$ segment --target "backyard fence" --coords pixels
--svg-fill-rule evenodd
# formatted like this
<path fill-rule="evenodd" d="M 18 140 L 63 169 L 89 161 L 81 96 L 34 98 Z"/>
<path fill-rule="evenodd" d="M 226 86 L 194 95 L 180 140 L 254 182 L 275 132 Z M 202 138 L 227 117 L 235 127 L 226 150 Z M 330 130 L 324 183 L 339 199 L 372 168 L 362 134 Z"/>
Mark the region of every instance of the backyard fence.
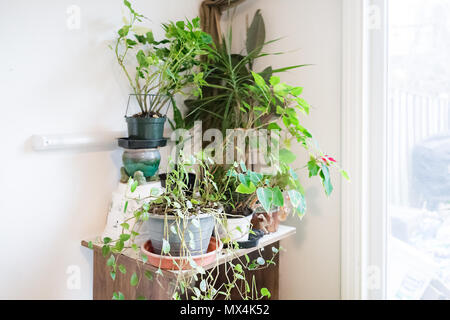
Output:
<path fill-rule="evenodd" d="M 449 132 L 450 100 L 444 97 L 436 97 L 423 95 L 397 90 L 390 90 L 389 97 L 387 114 L 388 154 L 388 200 L 391 205 L 400 206 L 410 206 L 410 178 L 411 153 L 415 145 L 432 136 Z"/>

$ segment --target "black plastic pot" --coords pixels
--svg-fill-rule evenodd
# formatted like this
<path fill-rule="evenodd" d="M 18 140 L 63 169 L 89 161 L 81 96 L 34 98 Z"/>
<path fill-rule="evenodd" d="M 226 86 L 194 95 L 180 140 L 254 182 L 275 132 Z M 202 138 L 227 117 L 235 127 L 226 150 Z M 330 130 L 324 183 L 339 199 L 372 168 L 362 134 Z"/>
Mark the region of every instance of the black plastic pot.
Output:
<path fill-rule="evenodd" d="M 188 178 L 187 185 L 188 189 L 186 193 L 188 194 L 186 195 L 192 195 L 192 193 L 193 193 L 196 180 L 196 175 L 193 173 L 188 173 Z M 161 182 L 161 186 L 164 188 L 166 187 L 167 173 L 161 173 L 163 174 L 159 174 L 160 182 Z"/>
<path fill-rule="evenodd" d="M 126 117 L 126 120 L 128 128 L 128 136 L 130 139 L 143 140 L 159 140 L 163 138 L 164 125 L 166 120 L 166 116 L 158 118 L 148 117 Z"/>

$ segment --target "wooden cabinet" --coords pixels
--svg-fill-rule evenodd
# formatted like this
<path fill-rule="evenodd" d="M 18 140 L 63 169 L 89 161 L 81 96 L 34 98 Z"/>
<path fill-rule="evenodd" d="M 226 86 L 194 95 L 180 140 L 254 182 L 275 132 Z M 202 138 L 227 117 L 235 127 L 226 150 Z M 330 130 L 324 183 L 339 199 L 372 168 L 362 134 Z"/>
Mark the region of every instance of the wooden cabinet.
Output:
<path fill-rule="evenodd" d="M 82 240 L 82 245 L 87 247 L 90 240 L 93 242 L 94 257 L 93 270 L 93 296 L 94 300 L 108 300 L 112 298 L 114 292 L 122 292 L 126 299 L 136 299 L 140 296 L 150 300 L 166 300 L 172 298 L 176 286 L 176 282 L 179 277 L 188 277 L 192 275 L 192 271 L 167 271 L 163 270 L 161 274 L 156 274 L 157 269 L 151 265 L 142 261 L 137 253 L 130 249 L 125 251 L 118 259 L 117 263 L 125 266 L 127 271 L 126 274 L 119 274 L 119 270 L 115 281 L 110 277 L 110 267 L 106 265 L 107 258 L 104 258 L 101 251 L 101 245 L 94 239 Z M 266 259 L 272 258 L 272 247 L 279 248 L 279 241 L 295 233 L 295 228 L 281 225 L 277 232 L 264 236 L 260 241 L 259 246 L 254 248 L 237 250 L 232 257 L 224 252 L 219 254 L 218 263 L 206 267 L 206 269 L 216 268 L 212 272 L 218 272 L 218 279 L 217 283 L 225 282 L 226 277 L 225 262 L 231 260 L 236 260 L 240 259 L 247 254 L 251 259 L 255 259 L 261 256 Z M 254 277 L 257 284 L 258 288 L 266 287 L 271 293 L 271 299 L 278 299 L 279 295 L 279 255 L 277 255 L 274 261 L 275 263 L 261 270 L 251 271 L 246 273 L 247 280 L 250 281 Z M 139 275 L 140 281 L 136 286 L 130 286 L 130 277 L 135 272 Z M 235 290 L 230 298 L 234 299 L 239 299 L 239 295 Z M 144 274 L 147 270 L 152 275 L 151 280 L 147 279 Z"/>

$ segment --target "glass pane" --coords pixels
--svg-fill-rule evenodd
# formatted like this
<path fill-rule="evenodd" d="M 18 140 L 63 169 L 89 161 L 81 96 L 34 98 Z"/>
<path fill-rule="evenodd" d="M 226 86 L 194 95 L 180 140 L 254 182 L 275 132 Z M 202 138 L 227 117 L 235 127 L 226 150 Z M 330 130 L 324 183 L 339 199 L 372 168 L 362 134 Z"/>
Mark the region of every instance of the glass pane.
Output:
<path fill-rule="evenodd" d="M 389 70 L 388 119 L 388 216 L 390 235 L 388 241 L 387 289 L 387 299 L 450 299 L 450 133 L 449 129 L 450 113 L 450 0 L 389 0 Z"/>

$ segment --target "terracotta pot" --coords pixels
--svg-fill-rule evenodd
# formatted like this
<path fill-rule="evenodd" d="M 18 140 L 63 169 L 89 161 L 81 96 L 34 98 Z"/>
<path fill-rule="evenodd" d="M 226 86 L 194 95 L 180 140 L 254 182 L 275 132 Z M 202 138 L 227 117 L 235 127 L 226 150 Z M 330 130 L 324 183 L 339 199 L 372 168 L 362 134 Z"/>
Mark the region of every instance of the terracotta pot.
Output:
<path fill-rule="evenodd" d="M 192 269 L 191 265 L 186 257 L 172 256 L 164 256 L 157 254 L 155 254 L 150 240 L 141 245 L 141 252 L 148 257 L 148 262 L 152 265 L 159 268 L 167 270 L 178 270 L 180 269 L 185 270 Z M 217 253 L 221 251 L 224 245 L 219 241 L 218 241 L 213 237 L 211 237 L 208 248 L 207 253 L 201 255 L 193 256 L 192 258 L 198 266 L 205 266 L 215 262 Z"/>
<path fill-rule="evenodd" d="M 273 211 L 267 212 L 261 208 L 257 208 L 254 213 L 251 221 L 253 228 L 259 230 L 263 230 L 265 234 L 276 232 L 278 228 L 280 221 L 280 211 L 285 209 L 283 208 L 278 208 L 271 210 Z"/>

